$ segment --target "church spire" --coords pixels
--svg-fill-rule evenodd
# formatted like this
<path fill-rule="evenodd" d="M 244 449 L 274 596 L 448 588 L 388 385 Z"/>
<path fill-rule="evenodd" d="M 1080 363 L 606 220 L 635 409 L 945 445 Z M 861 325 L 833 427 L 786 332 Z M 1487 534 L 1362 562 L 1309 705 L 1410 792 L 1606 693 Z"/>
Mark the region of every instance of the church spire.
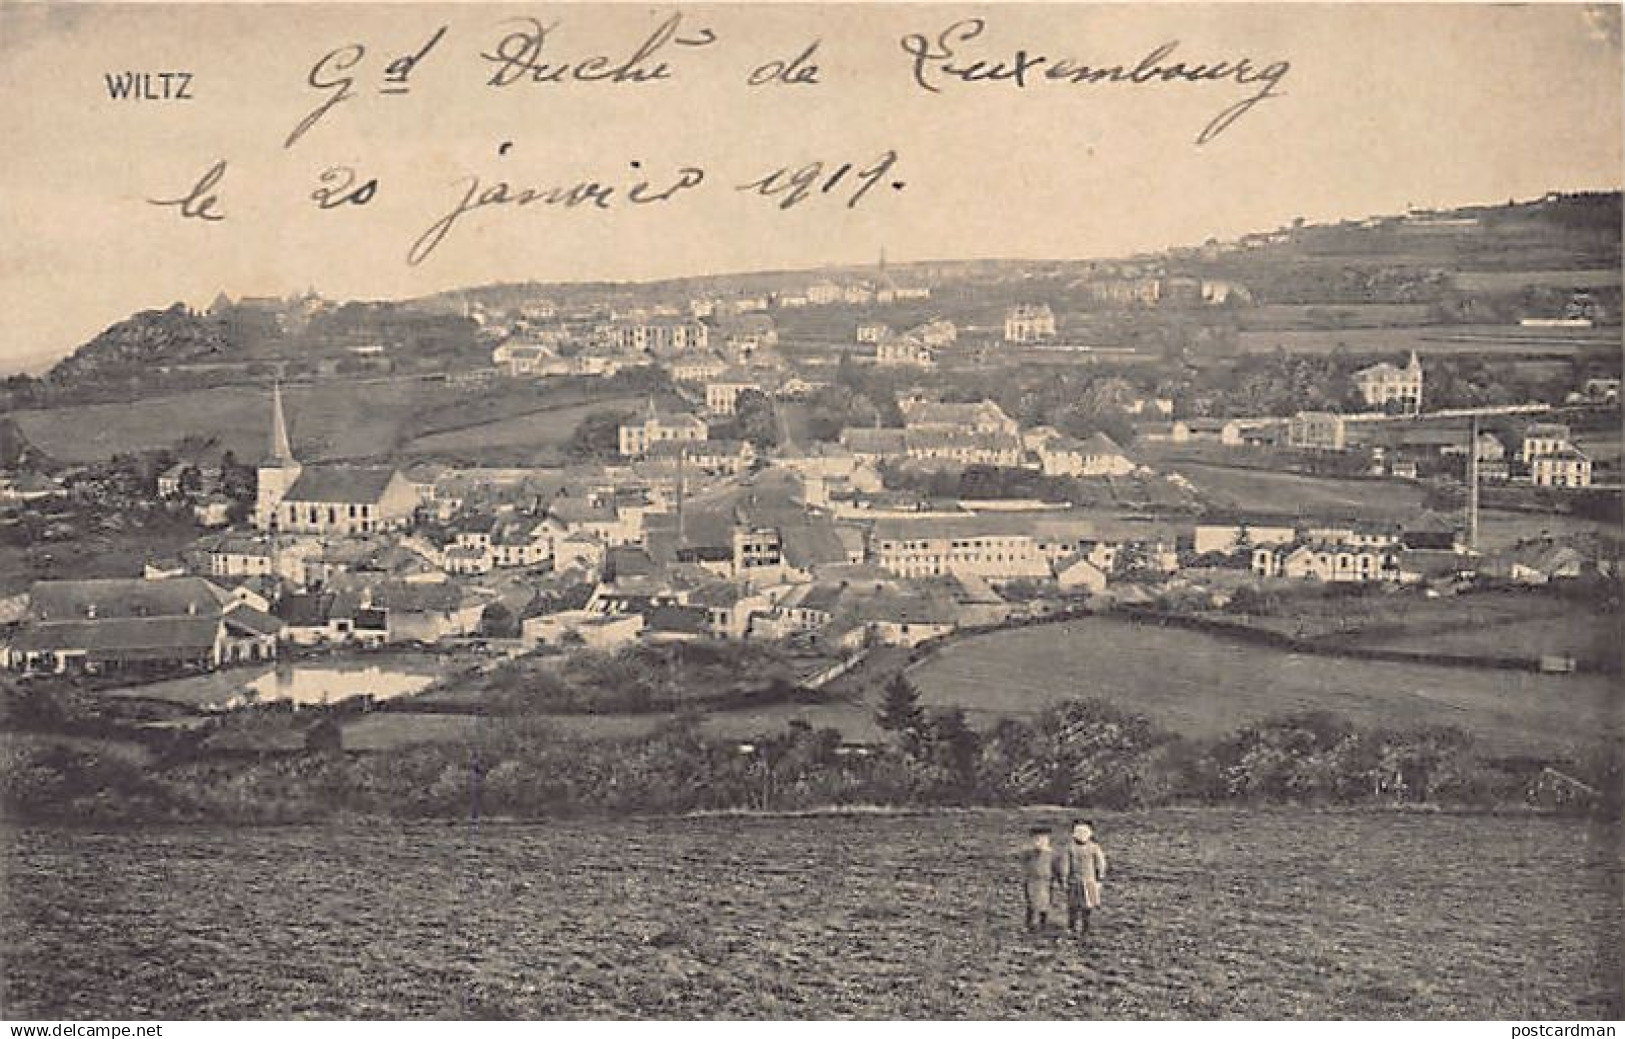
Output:
<path fill-rule="evenodd" d="M 280 390 L 280 381 L 273 383 L 272 403 L 273 407 L 269 456 L 268 461 L 280 465 L 292 464 L 294 460 L 285 420 Z"/>

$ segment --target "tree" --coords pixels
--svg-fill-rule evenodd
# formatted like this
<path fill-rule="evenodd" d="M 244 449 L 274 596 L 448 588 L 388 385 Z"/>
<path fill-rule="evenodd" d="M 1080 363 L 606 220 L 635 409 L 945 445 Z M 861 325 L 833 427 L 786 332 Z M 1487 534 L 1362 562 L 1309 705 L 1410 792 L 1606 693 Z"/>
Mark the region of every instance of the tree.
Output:
<path fill-rule="evenodd" d="M 221 490 L 226 496 L 240 502 L 254 500 L 257 489 L 257 470 L 252 466 L 239 463 L 234 453 L 228 450 L 223 453 L 220 464 L 221 478 Z"/>
<path fill-rule="evenodd" d="M 881 707 L 876 715 L 877 725 L 883 730 L 896 736 L 905 750 L 912 754 L 918 751 L 925 726 L 925 715 L 919 703 L 920 693 L 906 675 L 899 671 L 885 686 Z"/>
<path fill-rule="evenodd" d="M 500 602 L 491 602 L 482 612 L 479 631 L 482 636 L 488 638 L 513 638 L 519 635 L 519 621 L 508 607 Z"/>
<path fill-rule="evenodd" d="M 944 775 L 947 791 L 957 799 L 967 798 L 974 792 L 981 751 L 981 738 L 970 726 L 963 710 L 959 707 L 935 713 L 930 720 L 927 734 L 930 760 Z"/>
<path fill-rule="evenodd" d="M 584 417 L 572 433 L 565 448 L 568 457 L 577 460 L 602 460 L 615 457 L 619 452 L 619 427 L 628 416 L 625 412 L 605 411 L 595 411 Z"/>
<path fill-rule="evenodd" d="M 1115 576 L 1128 577 L 1148 571 L 1152 568 L 1151 552 L 1143 542 L 1129 541 L 1122 544 L 1115 556 L 1112 569 Z"/>
<path fill-rule="evenodd" d="M 767 451 L 778 443 L 778 420 L 772 401 L 763 393 L 757 390 L 745 390 L 739 394 L 736 400 L 734 425 L 740 438 L 748 441 L 759 451 Z"/>

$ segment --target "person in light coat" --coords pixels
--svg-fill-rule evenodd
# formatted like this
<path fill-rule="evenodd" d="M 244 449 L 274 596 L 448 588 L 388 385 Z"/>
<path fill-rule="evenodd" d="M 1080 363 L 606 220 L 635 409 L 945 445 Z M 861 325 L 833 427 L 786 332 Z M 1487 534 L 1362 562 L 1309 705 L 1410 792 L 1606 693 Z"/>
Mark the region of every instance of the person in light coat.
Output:
<path fill-rule="evenodd" d="M 1074 823 L 1071 840 L 1060 855 L 1060 872 L 1068 910 L 1068 928 L 1082 937 L 1089 932 L 1091 912 L 1101 906 L 1102 885 L 1107 871 L 1106 855 L 1100 845 L 1094 841 L 1092 822 L 1081 820 Z"/>

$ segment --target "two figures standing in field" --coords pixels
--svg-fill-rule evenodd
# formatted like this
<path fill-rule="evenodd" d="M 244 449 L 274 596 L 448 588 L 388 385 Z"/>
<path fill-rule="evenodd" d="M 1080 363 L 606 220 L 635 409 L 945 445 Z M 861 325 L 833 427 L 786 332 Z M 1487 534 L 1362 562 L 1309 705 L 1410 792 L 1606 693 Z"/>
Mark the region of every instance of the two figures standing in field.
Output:
<path fill-rule="evenodd" d="M 1053 848 L 1048 828 L 1034 828 L 1031 832 L 1031 842 L 1022 852 L 1026 923 L 1030 930 L 1040 931 L 1047 927 L 1051 913 L 1063 902 L 1066 908 L 1068 930 L 1082 938 L 1088 934 L 1091 912 L 1101 906 L 1101 891 L 1107 868 L 1106 857 L 1100 845 L 1094 841 L 1092 822 L 1078 819 L 1073 825 L 1069 839 L 1061 849 Z"/>

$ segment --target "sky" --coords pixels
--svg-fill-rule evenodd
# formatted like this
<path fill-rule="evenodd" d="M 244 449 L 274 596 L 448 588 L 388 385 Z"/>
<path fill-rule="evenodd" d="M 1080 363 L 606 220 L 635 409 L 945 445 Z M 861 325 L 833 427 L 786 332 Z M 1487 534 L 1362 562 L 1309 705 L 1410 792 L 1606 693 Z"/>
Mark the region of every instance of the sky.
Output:
<path fill-rule="evenodd" d="M 1234 236 L 1304 218 L 1312 222 L 1437 206 L 1534 198 L 1550 190 L 1617 189 L 1621 184 L 1621 47 L 1618 7 L 1366 4 L 850 5 L 320 5 L 0 5 L 0 371 L 64 353 L 140 308 L 315 289 L 330 299 L 400 298 L 495 281 L 627 280 L 869 262 L 939 259 L 1108 257 Z M 488 83 L 532 17 L 548 27 L 539 61 L 574 64 L 600 54 L 620 63 L 676 12 L 679 36 L 714 42 L 659 50 L 671 76 L 649 83 Z M 1248 62 L 1253 82 L 1066 83 L 1043 79 L 1054 62 L 1131 68 L 1160 47 L 1168 63 Z M 481 191 L 566 188 L 588 180 L 616 187 L 608 207 L 492 204 L 455 216 L 472 177 Z M 113 100 L 105 78 L 127 71 L 187 72 L 187 101 Z M 310 197 L 324 171 L 342 165 L 377 183 L 368 202 L 321 209 Z M 825 179 L 794 205 L 737 186 L 821 160 Z M 818 84 L 746 83 L 758 65 L 791 58 L 817 39 Z M 1019 50 L 1047 60 L 1027 68 L 1027 83 L 957 81 L 942 66 L 1010 62 Z M 289 132 L 334 92 L 308 85 L 318 61 L 339 50 L 320 80 L 351 76 L 353 90 L 288 147 Z M 663 202 L 631 205 L 625 195 L 640 178 L 661 193 L 685 166 L 703 170 L 703 181 Z M 222 160 L 210 221 L 171 206 Z M 407 93 L 381 94 L 390 62 L 417 51 L 447 28 L 407 76 Z M 1197 137 L 1218 114 L 1269 86 L 1272 93 L 1204 144 Z M 859 173 L 891 152 L 897 158 L 854 205 Z M 450 215 L 449 232 L 413 264 L 412 244 Z M 906 40 L 925 52 L 922 89 Z M 853 164 L 828 193 L 820 187 L 844 163 Z"/>

